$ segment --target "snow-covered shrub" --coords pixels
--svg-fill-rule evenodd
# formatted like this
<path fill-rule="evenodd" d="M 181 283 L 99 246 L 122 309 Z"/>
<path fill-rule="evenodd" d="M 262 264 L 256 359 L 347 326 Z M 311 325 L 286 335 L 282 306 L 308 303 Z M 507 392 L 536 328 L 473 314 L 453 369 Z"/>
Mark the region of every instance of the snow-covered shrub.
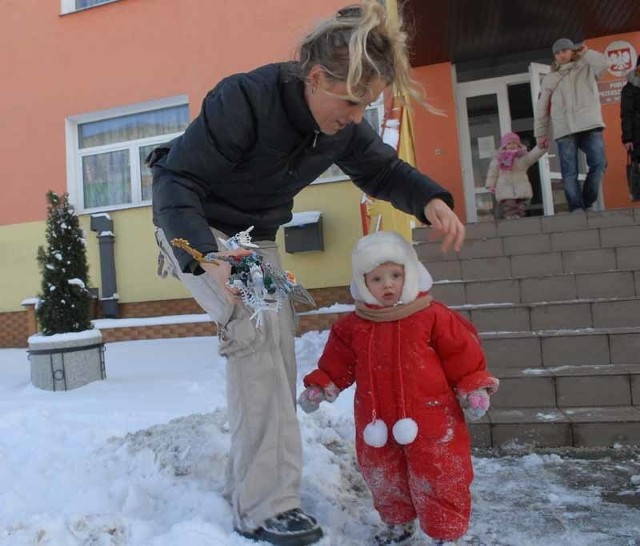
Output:
<path fill-rule="evenodd" d="M 36 310 L 42 334 L 49 335 L 87 330 L 93 328 L 89 318 L 89 311 L 92 300 L 88 287 L 88 271 L 84 235 L 74 210 L 68 201 L 68 194 L 59 195 L 50 190 L 46 196 L 48 204 L 48 212 L 46 232 L 46 247 L 39 247 L 37 259 L 40 266 L 42 277 L 40 300 Z"/>

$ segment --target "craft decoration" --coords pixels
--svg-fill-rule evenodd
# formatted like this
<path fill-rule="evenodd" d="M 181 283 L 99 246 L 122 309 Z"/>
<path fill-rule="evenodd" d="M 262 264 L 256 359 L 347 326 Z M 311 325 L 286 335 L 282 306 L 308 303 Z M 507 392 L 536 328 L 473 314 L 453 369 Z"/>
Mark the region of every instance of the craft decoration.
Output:
<path fill-rule="evenodd" d="M 184 239 L 172 239 L 171 244 L 184 250 L 200 263 L 204 262 L 217 264 L 223 260 L 231 265 L 231 273 L 228 282 L 229 286 L 237 289 L 239 297 L 245 305 L 253 311 L 251 319 L 256 319 L 256 327 L 260 328 L 264 311 L 278 312 L 285 301 L 289 296 L 294 301 L 315 307 L 315 302 L 310 294 L 298 283 L 290 272 L 284 271 L 268 262 L 264 257 L 253 249 L 259 249 L 258 245 L 252 243 L 250 233 L 253 229 L 253 225 L 246 230 L 240 232 L 228 239 L 218 239 L 224 250 L 231 251 L 245 248 L 252 250 L 251 254 L 244 256 L 225 256 L 215 252 L 209 253 L 204 255 L 190 246 L 188 241 Z"/>

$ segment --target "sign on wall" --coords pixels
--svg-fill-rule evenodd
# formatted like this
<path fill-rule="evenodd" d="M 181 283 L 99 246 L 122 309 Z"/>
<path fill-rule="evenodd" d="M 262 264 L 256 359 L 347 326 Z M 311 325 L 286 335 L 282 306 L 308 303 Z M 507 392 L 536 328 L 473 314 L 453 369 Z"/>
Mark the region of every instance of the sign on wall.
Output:
<path fill-rule="evenodd" d="M 629 42 L 621 40 L 617 40 L 609 44 L 605 50 L 604 54 L 609 60 L 611 64 L 608 72 L 615 77 L 621 78 L 625 77 L 627 73 L 635 67 L 637 55 L 634 46 Z"/>
<path fill-rule="evenodd" d="M 598 86 L 601 104 L 610 104 L 620 102 L 621 91 L 626 83 L 626 75 L 636 66 L 637 54 L 635 47 L 629 42 L 624 40 L 617 40 L 608 44 L 604 52 L 605 56 L 610 60 L 610 66 L 607 72 L 598 83 Z"/>
<path fill-rule="evenodd" d="M 615 80 L 599 81 L 598 86 L 600 101 L 601 104 L 608 104 L 620 102 L 621 98 L 621 91 L 626 83 L 626 79 L 617 79 Z"/>

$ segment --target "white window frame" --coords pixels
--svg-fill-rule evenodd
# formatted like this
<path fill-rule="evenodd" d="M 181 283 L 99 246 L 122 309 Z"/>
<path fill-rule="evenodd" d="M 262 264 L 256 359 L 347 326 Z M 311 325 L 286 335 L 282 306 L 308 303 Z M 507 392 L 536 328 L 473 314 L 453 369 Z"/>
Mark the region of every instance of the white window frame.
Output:
<path fill-rule="evenodd" d="M 377 110 L 378 114 L 379 126 L 375 129 L 379 136 L 382 132 L 382 127 L 384 120 L 384 96 L 382 93 L 378 98 L 367 107 L 365 111 Z M 346 181 L 351 179 L 349 176 L 343 173 L 337 175 L 329 176 L 325 172 L 316 179 L 312 184 L 321 184 Z M 365 122 L 364 118 L 362 122 Z"/>
<path fill-rule="evenodd" d="M 76 0 L 60 0 L 61 7 L 60 8 L 60 14 L 63 15 L 91 9 L 107 4 L 117 2 L 120 0 L 101 0 L 100 3 L 91 6 L 79 8 L 76 8 Z"/>
<path fill-rule="evenodd" d="M 89 213 L 136 208 L 151 205 L 151 200 L 142 200 L 141 186 L 138 182 L 140 178 L 140 164 L 137 150 L 143 146 L 165 143 L 182 134 L 183 132 L 170 133 L 127 141 L 127 147 L 120 143 L 115 143 L 79 149 L 78 127 L 83 124 L 132 114 L 136 114 L 176 106 L 189 106 L 188 95 L 180 95 L 172 97 L 160 99 L 89 113 L 70 116 L 65 120 L 66 130 L 67 176 L 67 190 L 69 194 L 69 199 L 78 213 Z M 84 195 L 82 179 L 82 157 L 93 154 L 129 149 L 132 181 L 131 203 L 88 208 L 84 206 Z"/>

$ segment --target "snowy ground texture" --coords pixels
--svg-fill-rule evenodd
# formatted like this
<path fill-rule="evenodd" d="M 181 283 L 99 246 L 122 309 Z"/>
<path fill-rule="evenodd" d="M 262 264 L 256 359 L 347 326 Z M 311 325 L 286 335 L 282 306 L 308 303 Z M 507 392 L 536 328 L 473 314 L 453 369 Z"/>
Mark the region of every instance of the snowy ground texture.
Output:
<path fill-rule="evenodd" d="M 231 510 L 221 494 L 228 444 L 224 390 L 224 363 L 217 355 L 215 338 L 191 338 L 108 344 L 106 354 L 108 379 L 67 393 L 42 392 L 31 386 L 25 350 L 0 349 L 0 546 L 44 545 L 51 546 L 248 546 L 255 544 L 232 533 Z M 475 457 L 474 511 L 470 530 L 462 544 L 496 546 L 627 546 L 640 544 L 640 451 L 623 449 L 594 453 L 526 453 Z M 370 544 L 368 538 L 379 521 L 356 467 L 353 454 L 352 391 L 347 392 L 335 403 L 310 416 L 301 415 L 305 454 L 305 470 L 302 493 L 304 507 L 318 518 L 328 534 L 321 546 L 354 546 Z M 326 333 L 310 333 L 296 340 L 301 374 L 312 368 L 326 339 Z M 430 544 L 425 538 L 415 544 Z"/>

